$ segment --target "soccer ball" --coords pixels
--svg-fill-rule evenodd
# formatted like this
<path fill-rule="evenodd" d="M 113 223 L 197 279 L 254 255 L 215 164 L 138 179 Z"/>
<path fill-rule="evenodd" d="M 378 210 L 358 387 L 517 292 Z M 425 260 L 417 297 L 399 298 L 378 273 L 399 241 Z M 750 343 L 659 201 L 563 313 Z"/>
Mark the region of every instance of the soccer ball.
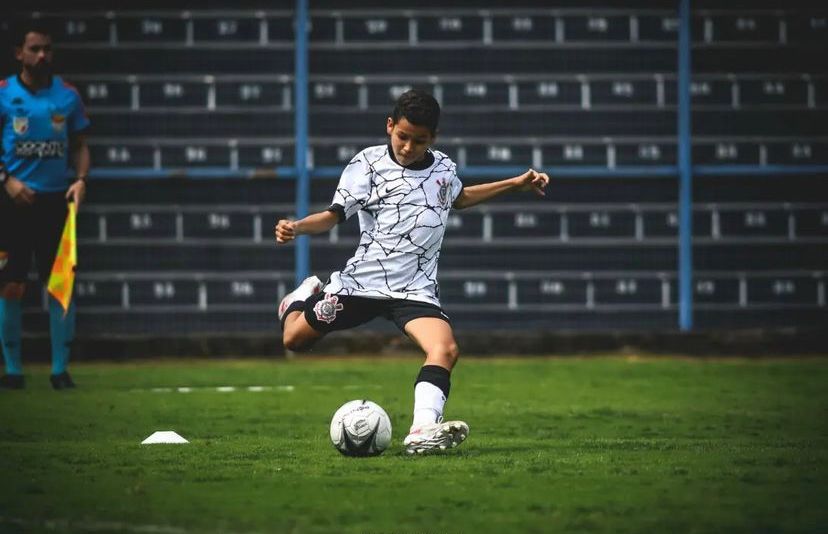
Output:
<path fill-rule="evenodd" d="M 384 410 L 377 404 L 368 400 L 353 400 L 344 404 L 334 413 L 330 427 L 330 437 L 335 448 L 345 456 L 376 456 L 383 452 L 389 445 L 391 441 L 392 430 L 390 418 Z"/>

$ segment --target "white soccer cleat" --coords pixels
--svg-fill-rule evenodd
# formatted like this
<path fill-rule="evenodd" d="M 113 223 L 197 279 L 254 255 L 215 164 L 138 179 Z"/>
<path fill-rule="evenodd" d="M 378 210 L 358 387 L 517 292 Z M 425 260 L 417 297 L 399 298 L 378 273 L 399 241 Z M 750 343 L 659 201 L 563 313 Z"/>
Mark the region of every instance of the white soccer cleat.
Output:
<path fill-rule="evenodd" d="M 295 290 L 287 294 L 280 303 L 278 310 L 278 318 L 281 322 L 288 308 L 293 302 L 306 300 L 311 296 L 319 292 L 324 285 L 318 277 L 314 276 L 310 276 L 303 281 Z"/>
<path fill-rule="evenodd" d="M 456 447 L 465 440 L 469 432 L 469 425 L 462 421 L 439 421 L 435 423 L 425 425 L 418 428 L 413 428 L 403 441 L 407 454 L 421 454 L 441 451 Z"/>

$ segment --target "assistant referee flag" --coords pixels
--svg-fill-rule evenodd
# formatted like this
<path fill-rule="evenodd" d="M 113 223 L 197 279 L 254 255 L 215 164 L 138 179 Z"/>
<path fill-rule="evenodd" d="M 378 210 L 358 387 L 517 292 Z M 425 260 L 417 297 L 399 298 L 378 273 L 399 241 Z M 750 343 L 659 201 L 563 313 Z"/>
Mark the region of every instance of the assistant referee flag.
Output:
<path fill-rule="evenodd" d="M 68 210 L 64 228 L 48 282 L 48 291 L 61 305 L 64 311 L 64 315 L 68 312 L 68 308 L 71 301 L 75 275 L 75 269 L 77 262 L 76 233 L 76 206 L 71 201 L 68 205 Z"/>

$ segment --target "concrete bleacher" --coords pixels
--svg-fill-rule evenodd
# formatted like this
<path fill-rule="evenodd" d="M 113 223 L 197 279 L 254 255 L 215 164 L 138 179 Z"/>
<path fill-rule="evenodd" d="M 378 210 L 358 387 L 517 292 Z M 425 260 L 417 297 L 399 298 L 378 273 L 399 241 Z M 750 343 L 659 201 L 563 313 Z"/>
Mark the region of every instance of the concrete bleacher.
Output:
<path fill-rule="evenodd" d="M 678 303 L 676 183 L 669 171 L 652 178 L 642 170 L 676 166 L 676 14 L 667 8 L 502 8 L 450 5 L 420 13 L 407 7 L 312 9 L 310 41 L 310 163 L 317 168 L 340 168 L 362 147 L 383 142 L 383 123 L 396 96 L 413 86 L 431 90 L 445 106 L 437 148 L 452 156 L 468 184 L 485 179 L 474 173 L 491 166 L 583 169 L 584 178 L 554 178 L 546 201 L 517 196 L 452 215 L 441 261 L 441 298 L 457 326 L 473 328 L 676 328 Z M 62 72 L 80 89 L 95 124 L 90 138 L 97 177 L 80 222 L 81 265 L 77 292 L 82 330 L 88 333 L 259 331 L 275 328 L 275 305 L 293 283 L 293 249 L 272 244 L 274 221 L 292 213 L 294 194 L 289 170 L 294 160 L 293 30 L 290 10 L 243 9 L 231 11 L 129 11 L 44 14 L 58 22 Z M 828 163 L 828 72 L 821 58 L 828 40 L 824 11 L 699 9 L 693 15 L 693 160 L 696 165 L 803 165 Z M 828 266 L 828 196 L 819 189 L 820 176 L 777 178 L 786 187 L 724 174 L 697 178 L 693 219 L 696 319 L 699 327 L 819 325 L 826 317 L 824 272 Z M 354 220 L 312 240 L 312 270 L 323 277 L 347 260 L 359 236 Z M 312 201 L 316 209 L 327 206 L 336 179 L 315 178 Z M 263 180 L 169 181 L 169 176 L 267 177 Z M 152 182 L 103 180 L 141 175 L 165 177 Z M 30 312 L 44 307 L 36 292 L 29 300 Z M 639 170 L 609 179 L 602 171 Z"/>

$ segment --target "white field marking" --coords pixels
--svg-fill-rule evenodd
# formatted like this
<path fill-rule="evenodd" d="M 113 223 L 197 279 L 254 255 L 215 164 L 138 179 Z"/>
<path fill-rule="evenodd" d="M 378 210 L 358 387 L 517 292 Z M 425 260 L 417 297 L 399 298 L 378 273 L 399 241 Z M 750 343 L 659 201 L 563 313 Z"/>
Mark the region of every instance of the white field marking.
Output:
<path fill-rule="evenodd" d="M 132 392 L 144 392 L 149 391 L 155 393 L 174 393 L 172 392 L 185 393 L 211 391 L 224 393 L 240 391 L 257 392 L 275 391 L 284 392 L 291 392 L 295 391 L 295 385 L 265 386 L 257 385 L 255 386 L 239 386 L 197 387 L 191 386 L 169 387 L 155 387 L 147 389 L 133 389 Z"/>

